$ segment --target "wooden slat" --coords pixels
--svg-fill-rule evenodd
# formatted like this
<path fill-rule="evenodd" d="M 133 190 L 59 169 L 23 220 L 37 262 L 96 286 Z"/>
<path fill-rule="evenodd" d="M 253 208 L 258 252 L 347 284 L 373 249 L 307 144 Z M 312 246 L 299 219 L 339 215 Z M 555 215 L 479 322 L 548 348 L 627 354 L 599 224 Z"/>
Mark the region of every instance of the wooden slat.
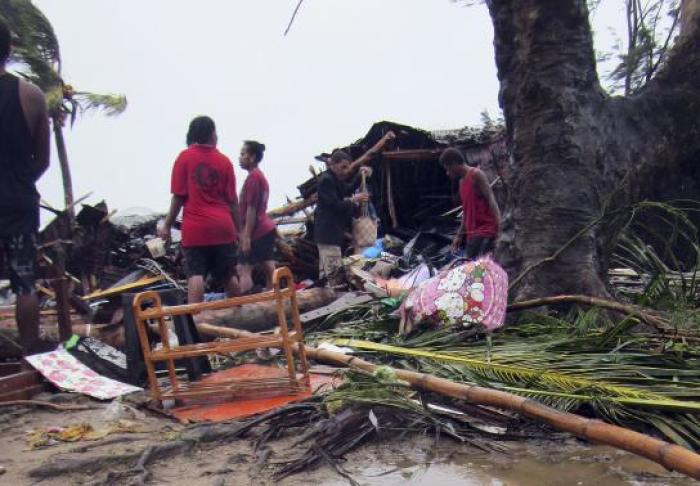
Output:
<path fill-rule="evenodd" d="M 45 384 L 39 384 L 23 388 L 6 393 L 0 394 L 0 402 L 12 401 L 17 400 L 29 400 L 34 396 L 46 390 L 48 386 Z"/>
<path fill-rule="evenodd" d="M 19 363 L 0 363 L 0 377 L 18 373 L 22 371 L 22 365 Z"/>
<path fill-rule="evenodd" d="M 155 308 L 142 310 L 139 315 L 143 319 L 156 319 L 161 317 L 183 315 L 192 315 L 207 310 L 218 310 L 253 303 L 258 303 L 268 301 L 272 301 L 276 299 L 275 293 L 271 291 L 263 293 L 240 297 L 229 298 L 216 301 L 193 304 L 188 304 L 176 306 L 164 306 L 160 309 Z M 281 290 L 282 297 L 288 297 L 292 294 L 286 290 Z"/>
<path fill-rule="evenodd" d="M 27 399 L 45 390 L 47 386 L 39 372 L 35 370 L 27 370 L 5 376 L 0 378 L 0 401 L 20 400 Z"/>
<path fill-rule="evenodd" d="M 243 380 L 229 380 L 225 382 L 217 383 L 205 383 L 201 382 L 189 383 L 182 383 L 176 391 L 170 387 L 163 389 L 162 398 L 167 399 L 200 398 L 218 396 L 235 396 L 241 394 L 249 394 L 254 392 L 258 396 L 264 396 L 277 395 L 283 393 L 294 394 L 306 389 L 302 382 L 302 377 L 295 381 L 285 377 L 283 378 L 249 379 Z"/>
<path fill-rule="evenodd" d="M 41 374 L 37 371 L 33 370 L 29 370 L 13 374 L 0 378 L 0 394 L 6 393 L 27 387 L 39 384 L 42 382 Z"/>
<path fill-rule="evenodd" d="M 415 149 L 413 150 L 403 150 L 382 152 L 383 159 L 391 161 L 406 161 L 429 160 L 438 160 L 443 149 Z"/>
<path fill-rule="evenodd" d="M 162 361 L 195 357 L 211 354 L 219 354 L 235 352 L 243 352 L 265 347 L 274 348 L 282 347 L 284 343 L 282 337 L 278 336 L 259 336 L 261 337 L 236 339 L 236 340 L 184 345 L 173 347 L 169 350 L 155 351 L 151 353 L 150 357 L 152 361 Z M 290 332 L 290 339 L 296 341 L 296 335 Z"/>

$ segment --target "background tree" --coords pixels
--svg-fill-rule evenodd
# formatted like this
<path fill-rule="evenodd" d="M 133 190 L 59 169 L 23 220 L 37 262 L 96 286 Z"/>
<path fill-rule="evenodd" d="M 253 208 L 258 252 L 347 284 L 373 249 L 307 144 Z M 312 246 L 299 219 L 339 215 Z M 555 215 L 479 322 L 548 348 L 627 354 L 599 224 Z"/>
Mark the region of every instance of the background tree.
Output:
<path fill-rule="evenodd" d="M 75 90 L 63 80 L 61 73 L 61 58 L 58 40 L 53 28 L 48 20 L 39 9 L 34 6 L 30 0 L 3 0 L 0 4 L 0 14 L 9 25 L 13 35 L 13 49 L 11 61 L 17 65 L 19 74 L 40 87 L 46 94 L 63 181 L 65 205 L 72 218 L 74 199 L 70 166 L 63 131 L 65 121 L 70 118 L 71 127 L 78 114 L 89 110 L 100 111 L 109 116 L 120 114 L 126 109 L 127 101 L 124 95 L 99 94 Z"/>
<path fill-rule="evenodd" d="M 613 93 L 621 92 L 625 95 L 629 95 L 638 90 L 648 82 L 658 70 L 665 60 L 673 40 L 678 33 L 680 24 L 680 0 L 624 0 L 626 28 L 626 37 L 623 41 L 620 37 L 612 53 L 604 53 L 604 57 L 613 55 L 618 61 L 617 65 L 606 77 L 609 82 L 608 89 Z M 592 5 L 596 9 L 601 0 Z"/>

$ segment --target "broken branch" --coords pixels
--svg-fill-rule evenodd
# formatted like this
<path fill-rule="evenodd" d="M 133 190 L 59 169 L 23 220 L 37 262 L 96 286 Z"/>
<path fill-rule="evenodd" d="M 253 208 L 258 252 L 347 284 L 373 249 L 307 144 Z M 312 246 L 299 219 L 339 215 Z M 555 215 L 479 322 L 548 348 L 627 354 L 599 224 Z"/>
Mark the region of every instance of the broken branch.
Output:
<path fill-rule="evenodd" d="M 512 304 L 507 307 L 507 311 L 518 311 L 542 306 L 559 304 L 564 303 L 578 303 L 624 313 L 638 318 L 644 322 L 650 325 L 662 333 L 667 333 L 671 330 L 668 324 L 665 320 L 639 308 L 639 307 L 614 301 L 583 295 L 561 295 L 535 299 L 518 302 Z"/>

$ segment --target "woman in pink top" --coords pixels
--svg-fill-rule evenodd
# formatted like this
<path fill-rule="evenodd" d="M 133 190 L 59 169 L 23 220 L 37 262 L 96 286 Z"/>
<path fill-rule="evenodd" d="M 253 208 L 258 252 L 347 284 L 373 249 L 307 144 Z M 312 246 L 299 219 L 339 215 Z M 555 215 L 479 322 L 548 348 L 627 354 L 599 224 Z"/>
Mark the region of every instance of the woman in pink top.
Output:
<path fill-rule="evenodd" d="M 249 173 L 243 185 L 239 200 L 239 205 L 242 222 L 242 228 L 240 236 L 240 253 L 238 261 L 238 270 L 240 290 L 244 295 L 253 288 L 252 273 L 253 266 L 260 264 L 264 269 L 266 277 L 266 289 L 272 289 L 272 277 L 275 267 L 273 256 L 276 237 L 276 225 L 267 215 L 267 208 L 269 193 L 269 185 L 263 173 L 258 167 L 263 158 L 265 145 L 255 141 L 244 141 L 239 158 L 239 166 Z"/>

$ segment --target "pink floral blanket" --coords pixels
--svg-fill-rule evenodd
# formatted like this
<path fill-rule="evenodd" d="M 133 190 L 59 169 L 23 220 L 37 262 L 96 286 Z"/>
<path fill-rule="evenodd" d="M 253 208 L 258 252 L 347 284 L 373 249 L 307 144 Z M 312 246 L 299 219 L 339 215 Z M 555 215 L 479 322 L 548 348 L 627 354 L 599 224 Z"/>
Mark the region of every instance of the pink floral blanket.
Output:
<path fill-rule="evenodd" d="M 488 256 L 444 271 L 420 284 L 409 293 L 401 307 L 401 333 L 408 333 L 416 326 L 422 324 L 445 327 L 459 325 L 467 327 L 479 324 L 492 331 L 504 324 L 508 290 L 508 278 L 506 272 Z"/>

